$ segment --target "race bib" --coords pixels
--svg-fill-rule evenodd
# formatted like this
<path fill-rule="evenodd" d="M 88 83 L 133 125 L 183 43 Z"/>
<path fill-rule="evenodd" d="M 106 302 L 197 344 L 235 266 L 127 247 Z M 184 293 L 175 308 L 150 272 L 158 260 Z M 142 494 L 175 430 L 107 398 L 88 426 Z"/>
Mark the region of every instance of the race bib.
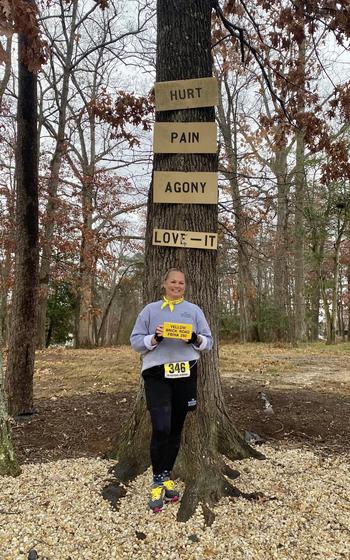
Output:
<path fill-rule="evenodd" d="M 190 375 L 190 366 L 189 361 L 184 361 L 186 362 L 180 362 L 168 363 L 164 364 L 165 378 L 172 378 L 172 379 L 176 378 L 189 377 Z"/>

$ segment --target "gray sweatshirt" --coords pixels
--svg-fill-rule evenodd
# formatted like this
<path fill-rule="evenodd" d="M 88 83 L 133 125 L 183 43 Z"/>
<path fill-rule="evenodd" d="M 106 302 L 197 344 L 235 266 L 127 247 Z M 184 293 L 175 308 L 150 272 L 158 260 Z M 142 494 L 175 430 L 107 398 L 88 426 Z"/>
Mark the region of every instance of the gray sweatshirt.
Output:
<path fill-rule="evenodd" d="M 208 351 L 212 348 L 213 341 L 210 329 L 203 312 L 198 306 L 185 300 L 179 304 L 175 304 L 173 312 L 171 312 L 168 305 L 162 310 L 163 299 L 149 304 L 142 310 L 138 316 L 131 334 L 130 339 L 131 345 L 134 350 L 141 353 L 142 357 L 142 365 L 141 372 L 154 366 L 172 362 L 198 360 L 200 356 L 200 352 L 205 350 Z M 198 346 L 191 344 L 187 344 L 186 341 L 176 339 L 164 338 L 162 342 L 152 346 L 151 340 L 155 332 L 156 327 L 166 322 L 191 324 L 193 332 L 202 337 L 202 343 Z"/>

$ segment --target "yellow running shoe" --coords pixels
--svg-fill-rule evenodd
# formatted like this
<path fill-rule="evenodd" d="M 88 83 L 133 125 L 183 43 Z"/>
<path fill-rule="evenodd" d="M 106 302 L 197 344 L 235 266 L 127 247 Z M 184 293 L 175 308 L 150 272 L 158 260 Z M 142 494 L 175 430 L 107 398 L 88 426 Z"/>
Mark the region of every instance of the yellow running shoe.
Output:
<path fill-rule="evenodd" d="M 165 489 L 165 495 L 164 497 L 166 502 L 170 502 L 174 503 L 180 500 L 180 496 L 179 492 L 173 487 L 175 486 L 173 481 L 169 478 L 163 481 L 163 486 Z"/>
<path fill-rule="evenodd" d="M 165 489 L 162 484 L 159 484 L 157 485 L 152 486 L 151 490 L 150 499 L 148 503 L 149 506 L 151 510 L 155 513 L 161 512 L 164 506 L 164 501 Z"/>

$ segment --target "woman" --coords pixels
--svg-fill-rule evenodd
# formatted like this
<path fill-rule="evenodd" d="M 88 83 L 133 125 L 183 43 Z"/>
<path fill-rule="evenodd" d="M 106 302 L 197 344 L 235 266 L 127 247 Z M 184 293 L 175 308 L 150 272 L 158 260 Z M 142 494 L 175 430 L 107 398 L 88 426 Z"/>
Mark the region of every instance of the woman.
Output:
<path fill-rule="evenodd" d="M 152 429 L 150 452 L 153 471 L 153 481 L 149 503 L 149 507 L 155 512 L 162 511 L 165 501 L 179 501 L 179 495 L 171 478 L 171 472 L 179 450 L 182 430 L 187 412 L 196 409 L 197 362 L 201 351 L 212 349 L 212 336 L 206 319 L 200 308 L 184 299 L 185 285 L 185 277 L 183 271 L 173 268 L 166 273 L 163 281 L 164 295 L 163 299 L 149 304 L 140 312 L 130 337 L 132 348 L 142 354 L 142 375 L 144 380 L 147 405 L 151 417 Z M 164 322 L 187 324 L 192 326 L 191 338 L 186 340 L 164 337 Z"/>

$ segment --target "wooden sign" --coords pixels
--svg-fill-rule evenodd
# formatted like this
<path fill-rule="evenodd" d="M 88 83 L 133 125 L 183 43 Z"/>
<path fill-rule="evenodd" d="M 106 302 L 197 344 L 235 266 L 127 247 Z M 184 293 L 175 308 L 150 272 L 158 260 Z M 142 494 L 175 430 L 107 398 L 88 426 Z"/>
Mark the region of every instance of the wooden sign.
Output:
<path fill-rule="evenodd" d="M 156 82 L 154 87 L 155 91 L 155 100 L 156 110 L 159 111 L 213 106 L 218 104 L 218 85 L 215 77 L 207 77 L 194 79 L 163 82 Z"/>
<path fill-rule="evenodd" d="M 191 339 L 192 333 L 192 325 L 190 324 L 164 322 L 163 327 L 163 334 L 164 338 L 171 338 L 176 339 L 187 340 Z"/>
<path fill-rule="evenodd" d="M 218 200 L 218 182 L 217 173 L 209 172 L 196 172 L 192 173 L 180 172 L 171 172 L 155 171 L 153 178 L 153 203 L 180 203 L 203 204 L 217 204 Z"/>
<path fill-rule="evenodd" d="M 153 147 L 154 153 L 216 153 L 217 149 L 217 127 L 215 122 L 195 122 L 191 123 L 173 122 L 160 123 L 156 122 L 154 126 Z"/>
<path fill-rule="evenodd" d="M 194 248 L 205 249 L 217 249 L 217 234 L 215 233 L 200 232 L 182 231 L 173 230 L 153 229 L 153 237 L 152 244 L 156 245 L 172 247 Z"/>

